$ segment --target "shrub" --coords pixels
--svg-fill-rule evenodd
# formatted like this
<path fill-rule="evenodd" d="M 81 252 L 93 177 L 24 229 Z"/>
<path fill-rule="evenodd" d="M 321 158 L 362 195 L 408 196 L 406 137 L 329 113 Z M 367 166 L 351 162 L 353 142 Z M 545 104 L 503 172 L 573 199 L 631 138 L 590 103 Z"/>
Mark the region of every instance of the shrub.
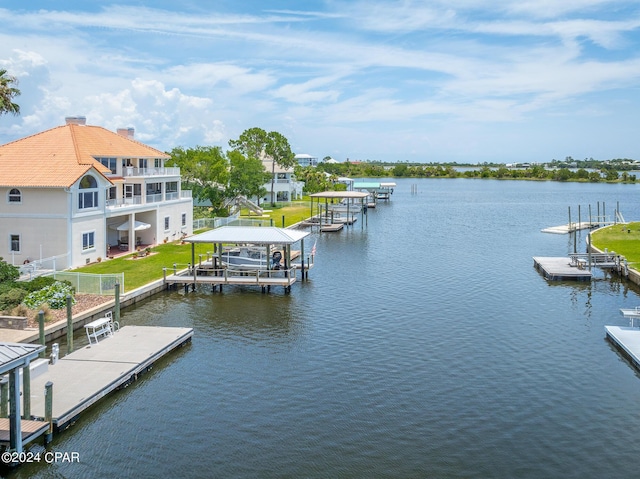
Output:
<path fill-rule="evenodd" d="M 27 282 L 21 283 L 21 287 L 29 292 L 33 292 L 44 288 L 50 286 L 57 281 L 51 276 L 39 276 Z M 70 285 L 66 280 L 65 282 Z"/>
<path fill-rule="evenodd" d="M 28 291 L 20 288 L 13 288 L 6 292 L 7 293 L 0 294 L 0 311 L 4 311 L 9 310 L 20 304 L 28 294 Z"/>
<path fill-rule="evenodd" d="M 12 281 L 19 278 L 19 269 L 16 267 L 7 263 L 1 256 L 0 259 L 0 282 L 8 281 Z"/>
<path fill-rule="evenodd" d="M 72 304 L 75 304 L 75 300 L 73 297 L 73 288 L 67 283 L 57 281 L 49 286 L 33 292 L 26 296 L 24 300 L 24 304 L 31 309 L 36 309 L 41 308 L 44 304 L 48 304 L 51 309 L 62 309 L 66 307 L 66 299 L 67 295 L 71 295 L 72 299 Z"/>
<path fill-rule="evenodd" d="M 29 313 L 29 309 L 23 304 L 19 304 L 10 310 L 10 315 L 14 316 L 23 317 L 28 317 Z"/>

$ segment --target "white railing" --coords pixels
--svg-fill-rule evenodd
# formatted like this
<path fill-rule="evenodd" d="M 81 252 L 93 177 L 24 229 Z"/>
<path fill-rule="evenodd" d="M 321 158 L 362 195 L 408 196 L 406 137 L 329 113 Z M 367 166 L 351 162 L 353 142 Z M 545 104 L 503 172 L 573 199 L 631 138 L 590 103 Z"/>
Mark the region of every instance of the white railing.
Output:
<path fill-rule="evenodd" d="M 123 167 L 123 177 L 150 176 L 180 176 L 180 168 L 178 167 L 147 168 Z"/>
<path fill-rule="evenodd" d="M 134 196 L 136 197 L 127 198 L 113 199 L 107 200 L 106 205 L 109 208 L 121 207 L 125 206 L 138 205 L 142 204 L 142 197 L 138 196 Z"/>
<path fill-rule="evenodd" d="M 66 269 L 68 266 L 68 254 L 64 254 L 45 258 L 35 259 L 28 259 L 28 262 L 18 266 L 20 276 L 20 280 L 30 280 L 36 277 L 50 274 L 55 271 Z M 12 258 L 12 264 L 15 265 L 15 258 Z"/>

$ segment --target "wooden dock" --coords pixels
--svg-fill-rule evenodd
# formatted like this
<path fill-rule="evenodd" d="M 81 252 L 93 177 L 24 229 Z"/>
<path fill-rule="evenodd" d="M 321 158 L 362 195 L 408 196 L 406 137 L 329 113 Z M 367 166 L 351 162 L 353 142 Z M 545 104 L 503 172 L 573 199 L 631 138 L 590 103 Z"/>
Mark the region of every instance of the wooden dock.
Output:
<path fill-rule="evenodd" d="M 558 234 L 566 234 L 580 230 L 588 229 L 592 229 L 597 227 L 601 225 L 601 222 L 580 222 L 578 223 L 570 223 L 563 225 L 555 226 L 542 229 L 541 231 L 545 233 Z"/>
<path fill-rule="evenodd" d="M 622 355 L 632 363 L 634 367 L 640 370 L 640 329 L 632 327 L 605 326 L 606 337 L 622 354 Z"/>
<path fill-rule="evenodd" d="M 214 268 L 211 266 L 203 263 L 200 267 L 196 267 L 195 270 L 187 270 L 171 274 L 167 274 L 167 270 L 165 269 L 164 283 L 168 286 L 176 285 L 190 286 L 195 287 L 196 284 L 210 284 L 213 288 L 227 285 L 260 286 L 264 290 L 273 286 L 283 286 L 288 293 L 292 284 L 297 281 L 296 272 L 299 268 L 295 267 L 284 270 L 268 270 L 264 269 L 248 270 L 235 270 L 231 268 Z"/>
<path fill-rule="evenodd" d="M 54 431 L 64 429 L 79 415 L 92 405 L 113 391 L 124 386 L 137 379 L 138 375 L 148 370 L 161 357 L 190 341 L 193 334 L 193 328 L 128 326 L 124 326 L 110 337 L 105 338 L 97 344 L 86 346 L 67 355 L 48 367 L 47 371 L 31 379 L 31 414 L 35 419 L 44 420 L 45 412 L 45 399 L 42 393 L 45 389 L 45 384 L 49 382 L 53 383 L 53 421 Z"/>
<path fill-rule="evenodd" d="M 335 232 L 339 231 L 343 229 L 344 225 L 343 223 L 328 223 L 326 224 L 322 224 L 320 228 L 321 232 Z"/>
<path fill-rule="evenodd" d="M 564 257 L 533 257 L 534 263 L 534 267 L 547 279 L 557 281 L 573 280 L 582 281 L 589 281 L 592 276 L 591 272 L 579 263 L 572 266 L 571 259 Z"/>

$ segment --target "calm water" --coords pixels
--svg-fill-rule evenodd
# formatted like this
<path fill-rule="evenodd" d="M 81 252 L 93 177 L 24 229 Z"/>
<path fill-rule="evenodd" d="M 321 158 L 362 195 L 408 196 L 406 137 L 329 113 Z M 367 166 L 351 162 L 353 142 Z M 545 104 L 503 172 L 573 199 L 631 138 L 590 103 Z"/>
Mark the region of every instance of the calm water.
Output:
<path fill-rule="evenodd" d="M 573 250 L 571 237 L 540 233 L 541 228 L 566 223 L 569 205 L 576 220 L 578 204 L 585 216 L 589 204 L 605 203 L 607 214 L 613 214 L 617 201 L 627 219 L 640 219 L 640 188 L 635 186 L 468 180 L 399 180 L 391 202 L 369 212 L 368 225 L 318 237 L 316 266 L 307 283 L 295 283 L 289 296 L 277 290 L 263 296 L 258 289 L 226 289 L 223 294 L 205 288 L 194 293 L 167 292 L 122 313 L 122 324 L 189 326 L 196 329 L 192 344 L 167 358 L 135 384 L 107 399 L 54 441 L 53 451 L 80 452 L 81 463 L 19 468 L 14 477 L 370 478 L 638 478 L 640 419 L 636 404 L 640 394 L 640 378 L 604 338 L 604 324 L 626 325 L 617 308 L 640 305 L 637 289 L 600 273 L 592 283 L 547 283 L 533 268 L 532 256 L 562 256 Z M 579 249 L 584 252 L 584 236 L 579 236 Z"/>

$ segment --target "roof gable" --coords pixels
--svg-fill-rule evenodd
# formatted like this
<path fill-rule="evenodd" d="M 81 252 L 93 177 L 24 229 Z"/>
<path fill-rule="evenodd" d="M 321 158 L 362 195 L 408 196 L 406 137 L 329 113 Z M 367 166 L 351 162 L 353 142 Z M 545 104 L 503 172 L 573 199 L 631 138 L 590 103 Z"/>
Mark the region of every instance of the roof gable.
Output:
<path fill-rule="evenodd" d="M 35 187 L 70 187 L 81 177 L 93 168 L 104 175 L 110 173 L 109 169 L 94 159 L 102 157 L 161 158 L 168 159 L 168 155 L 139 142 L 97 126 L 67 124 L 0 146 L 0 186 Z"/>

